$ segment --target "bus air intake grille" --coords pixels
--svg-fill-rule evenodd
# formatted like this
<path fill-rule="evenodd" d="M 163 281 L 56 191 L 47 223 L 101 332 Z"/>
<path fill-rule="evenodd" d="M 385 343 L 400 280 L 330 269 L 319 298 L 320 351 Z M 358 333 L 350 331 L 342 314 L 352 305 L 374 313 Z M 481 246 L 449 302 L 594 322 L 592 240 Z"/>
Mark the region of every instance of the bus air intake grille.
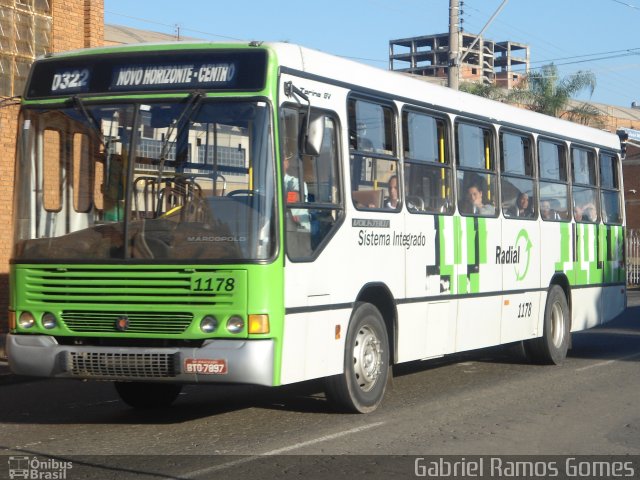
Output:
<path fill-rule="evenodd" d="M 72 375 L 85 378 L 167 378 L 176 377 L 175 354 L 153 353 L 122 353 L 100 352 L 70 352 L 68 356 L 68 370 Z"/>
<path fill-rule="evenodd" d="M 185 332 L 193 320 L 193 314 L 182 312 L 127 312 L 126 317 L 129 323 L 123 333 L 164 334 L 180 334 Z M 76 333 L 105 332 L 113 333 L 117 331 L 116 324 L 119 317 L 125 316 L 115 312 L 78 311 L 64 310 L 61 316 L 67 328 Z"/>
<path fill-rule="evenodd" d="M 21 279 L 27 300 L 34 303 L 63 305 L 72 308 L 81 308 L 86 305 L 101 306 L 111 309 L 115 305 L 160 306 L 190 308 L 221 306 L 230 307 L 238 305 L 245 300 L 236 293 L 244 290 L 244 274 L 212 268 L 182 268 L 144 269 L 144 267 L 116 269 L 81 267 L 70 266 L 62 268 L 24 268 L 24 275 Z M 236 274 L 231 284 L 234 288 L 203 288 L 208 286 L 217 287 L 227 287 L 226 279 Z M 194 279 L 200 279 L 200 283 L 194 283 Z"/>

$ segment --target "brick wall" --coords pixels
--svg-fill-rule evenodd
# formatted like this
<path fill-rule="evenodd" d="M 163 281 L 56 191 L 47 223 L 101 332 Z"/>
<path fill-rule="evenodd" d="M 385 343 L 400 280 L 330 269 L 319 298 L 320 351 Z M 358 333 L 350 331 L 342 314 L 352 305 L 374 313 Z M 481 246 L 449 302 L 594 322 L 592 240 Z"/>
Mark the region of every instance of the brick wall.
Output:
<path fill-rule="evenodd" d="M 19 108 L 15 102 L 9 102 L 0 107 L 0 225 L 2 225 L 2 233 L 0 233 L 0 334 L 6 330 L 6 324 L 8 300 L 8 262 L 11 253 L 12 237 L 12 215 L 14 172 L 14 163 L 17 123 L 17 119 Z"/>
<path fill-rule="evenodd" d="M 0 333 L 6 332 L 6 325 L 8 301 L 8 263 L 11 251 L 12 235 L 11 228 L 13 223 L 11 212 L 13 200 L 14 168 L 18 111 L 18 107 L 14 105 L 4 106 L 0 103 L 0 225 L 2 229 L 0 236 Z M 51 48 L 55 52 L 103 45 L 104 37 L 104 0 L 50 0 L 52 20 Z"/>

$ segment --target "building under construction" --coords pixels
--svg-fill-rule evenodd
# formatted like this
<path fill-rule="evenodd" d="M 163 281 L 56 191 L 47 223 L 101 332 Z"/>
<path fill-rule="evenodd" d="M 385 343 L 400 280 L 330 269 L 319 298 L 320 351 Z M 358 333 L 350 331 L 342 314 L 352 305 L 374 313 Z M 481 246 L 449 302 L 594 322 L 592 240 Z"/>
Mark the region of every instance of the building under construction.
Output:
<path fill-rule="evenodd" d="M 496 84 L 505 88 L 512 88 L 529 71 L 529 45 L 509 41 L 494 42 L 477 35 L 459 31 L 460 55 L 462 59 L 460 66 L 460 76 L 462 80 Z M 389 41 L 389 69 L 422 76 L 446 79 L 448 74 L 450 52 L 449 33 L 444 33 L 393 40 Z"/>

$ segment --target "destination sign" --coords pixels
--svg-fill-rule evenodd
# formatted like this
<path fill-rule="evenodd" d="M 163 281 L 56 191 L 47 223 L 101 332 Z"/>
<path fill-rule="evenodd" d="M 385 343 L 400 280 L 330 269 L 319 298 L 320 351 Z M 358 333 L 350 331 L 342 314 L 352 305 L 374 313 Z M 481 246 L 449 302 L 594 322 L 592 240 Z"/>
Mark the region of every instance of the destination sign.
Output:
<path fill-rule="evenodd" d="M 235 63 L 221 63 L 198 65 L 191 64 L 185 65 L 160 65 L 125 67 L 115 69 L 111 89 L 116 90 L 153 87 L 151 88 L 183 86 L 198 88 L 214 85 L 221 86 L 232 85 L 235 78 L 236 68 Z"/>
<path fill-rule="evenodd" d="M 79 94 L 102 94 L 132 92 L 152 92 L 201 89 L 207 90 L 259 91 L 265 87 L 267 63 L 267 51 L 262 49 L 193 50 L 90 54 L 70 57 L 57 57 L 40 59 L 35 62 L 29 77 L 25 93 L 26 99 L 61 97 Z"/>

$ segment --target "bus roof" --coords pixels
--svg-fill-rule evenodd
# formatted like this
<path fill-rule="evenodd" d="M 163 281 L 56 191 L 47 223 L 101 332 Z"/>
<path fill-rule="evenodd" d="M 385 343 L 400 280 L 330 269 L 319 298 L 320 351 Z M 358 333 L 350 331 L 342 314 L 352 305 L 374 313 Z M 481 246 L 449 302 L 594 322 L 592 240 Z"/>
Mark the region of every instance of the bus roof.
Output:
<path fill-rule="evenodd" d="M 37 62 L 74 57 L 159 51 L 182 50 L 233 49 L 266 48 L 274 53 L 279 66 L 327 81 L 366 91 L 384 93 L 411 103 L 411 101 L 456 114 L 482 117 L 498 123 L 523 126 L 530 130 L 568 137 L 587 143 L 594 144 L 618 151 L 620 147 L 619 138 L 614 134 L 561 119 L 541 114 L 500 102 L 437 85 L 407 74 L 385 70 L 291 43 L 233 42 L 204 42 L 171 42 L 135 44 L 90 48 L 59 53 L 41 57 Z"/>

